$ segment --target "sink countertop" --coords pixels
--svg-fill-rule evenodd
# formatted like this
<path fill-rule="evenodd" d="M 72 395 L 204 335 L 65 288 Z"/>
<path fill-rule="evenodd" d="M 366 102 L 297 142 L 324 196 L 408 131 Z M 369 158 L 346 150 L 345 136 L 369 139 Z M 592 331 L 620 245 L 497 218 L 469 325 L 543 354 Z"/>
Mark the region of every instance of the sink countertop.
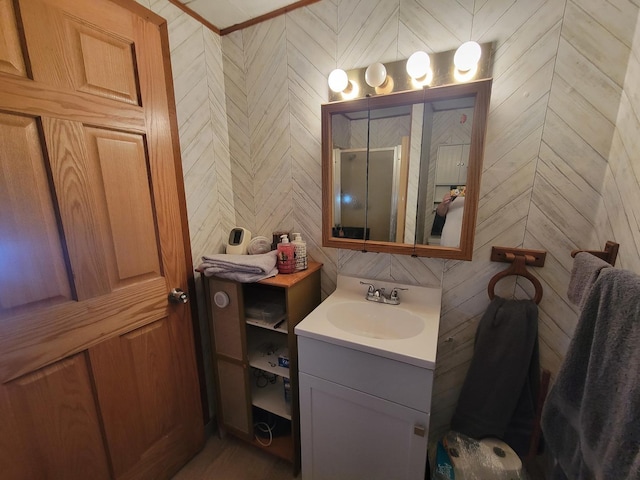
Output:
<path fill-rule="evenodd" d="M 335 292 L 328 297 L 294 328 L 297 335 L 311 338 L 429 369 L 435 368 L 441 301 L 441 289 L 388 282 L 339 275 Z M 331 323 L 327 317 L 327 311 L 334 305 L 349 302 L 359 302 L 375 305 L 380 308 L 383 314 L 393 316 L 395 309 L 405 310 L 424 319 L 424 329 L 414 337 L 400 339 L 384 339 L 372 338 L 345 331 Z M 407 288 L 410 290 L 399 292 L 401 303 L 397 305 L 379 304 L 365 300 L 367 286 L 359 283 L 361 281 L 371 283 L 377 288 L 385 288 L 387 293 L 394 287 Z"/>

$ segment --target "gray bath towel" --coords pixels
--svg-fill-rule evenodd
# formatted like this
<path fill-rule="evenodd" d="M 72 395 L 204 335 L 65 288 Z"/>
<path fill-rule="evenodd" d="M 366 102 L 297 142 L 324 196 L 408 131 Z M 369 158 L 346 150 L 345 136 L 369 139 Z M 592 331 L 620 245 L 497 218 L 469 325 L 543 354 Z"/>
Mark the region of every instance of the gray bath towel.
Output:
<path fill-rule="evenodd" d="M 602 270 L 584 303 L 572 341 L 554 384 L 545 403 L 542 421 L 542 428 L 550 453 L 556 460 L 556 467 L 549 478 L 556 479 L 640 479 L 640 276 L 630 272 L 611 268 Z"/>
<path fill-rule="evenodd" d="M 539 385 L 539 365 L 537 323 L 538 311 L 537 306 L 532 300 L 510 300 L 495 296 L 480 322 L 476 333 L 474 353 L 451 424 L 452 429 L 473 438 L 496 437 L 505 441 L 520 455 L 527 455 L 535 414 L 535 407 Z"/>
<path fill-rule="evenodd" d="M 278 272 L 276 264 L 277 255 L 277 251 L 275 250 L 263 254 L 249 255 L 219 254 L 202 257 L 203 261 L 198 268 L 204 272 L 206 276 L 216 276 L 244 283 L 248 283 L 255 282 L 270 277 L 275 276 Z"/>
<path fill-rule="evenodd" d="M 575 256 L 568 288 L 567 295 L 570 301 L 576 305 L 581 306 L 584 299 L 588 294 L 603 268 L 611 267 L 610 264 L 592 254 L 585 252 L 580 252 Z"/>

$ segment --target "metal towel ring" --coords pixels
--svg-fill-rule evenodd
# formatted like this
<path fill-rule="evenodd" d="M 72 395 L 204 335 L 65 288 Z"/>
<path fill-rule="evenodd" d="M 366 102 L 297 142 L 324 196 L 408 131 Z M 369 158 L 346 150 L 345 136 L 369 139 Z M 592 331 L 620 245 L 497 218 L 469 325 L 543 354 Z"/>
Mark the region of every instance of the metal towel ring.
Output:
<path fill-rule="evenodd" d="M 543 287 L 538 279 L 526 269 L 526 264 L 527 260 L 531 261 L 535 260 L 530 255 L 514 255 L 507 252 L 506 257 L 509 260 L 513 259 L 510 267 L 492 277 L 488 285 L 488 296 L 492 301 L 495 297 L 494 288 L 498 281 L 507 276 L 515 275 L 525 277 L 534 285 L 535 291 L 535 295 L 533 300 L 537 305 L 541 301 L 543 294 Z"/>

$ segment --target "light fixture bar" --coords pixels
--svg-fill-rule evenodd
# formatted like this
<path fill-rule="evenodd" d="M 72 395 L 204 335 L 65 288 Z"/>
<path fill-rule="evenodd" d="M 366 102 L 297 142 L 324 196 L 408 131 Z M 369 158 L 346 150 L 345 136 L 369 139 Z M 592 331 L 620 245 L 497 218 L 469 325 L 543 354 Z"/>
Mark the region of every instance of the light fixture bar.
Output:
<path fill-rule="evenodd" d="M 383 90 L 379 87 L 372 87 L 365 81 L 365 73 L 367 67 L 354 69 L 346 71 L 349 81 L 360 87 L 357 95 L 346 96 L 342 93 L 329 90 L 329 101 L 339 101 L 351 98 L 359 98 L 389 93 L 462 83 L 490 78 L 492 74 L 492 61 L 493 43 L 480 43 L 481 53 L 476 72 L 468 72 L 462 77 L 454 64 L 455 50 L 428 54 L 430 59 L 430 69 L 433 76 L 428 84 L 416 82 L 407 74 L 407 60 L 402 60 L 384 63 L 387 78 L 392 80 L 391 87 Z"/>

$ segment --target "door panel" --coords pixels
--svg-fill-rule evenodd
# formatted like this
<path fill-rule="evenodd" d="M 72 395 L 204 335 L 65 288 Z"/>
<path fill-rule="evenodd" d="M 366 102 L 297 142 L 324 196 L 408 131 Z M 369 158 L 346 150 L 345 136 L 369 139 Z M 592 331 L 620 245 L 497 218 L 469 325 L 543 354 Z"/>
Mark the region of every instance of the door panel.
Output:
<path fill-rule="evenodd" d="M 75 56 L 73 64 L 74 70 L 73 82 L 76 90 L 94 94 L 137 105 L 139 97 L 133 55 L 133 46 L 132 42 L 108 34 L 86 25 L 75 19 L 66 17 L 66 25 L 70 44 L 69 49 Z M 109 58 L 109 62 L 103 62 L 105 58 Z"/>
<path fill-rule="evenodd" d="M 213 339 L 217 355 L 221 355 L 235 360 L 239 363 L 244 362 L 246 358 L 245 343 L 245 338 L 246 324 L 244 318 L 244 304 L 242 286 L 237 282 L 222 280 L 212 277 L 209 281 L 210 294 L 212 298 L 218 292 L 225 292 L 229 298 L 229 306 L 221 308 L 212 303 L 212 314 L 215 319 L 213 326 Z"/>
<path fill-rule="evenodd" d="M 104 254 L 106 248 L 104 234 L 100 227 L 100 214 L 101 202 L 96 187 L 101 190 L 99 180 L 87 153 L 84 131 L 81 123 L 45 117 L 42 120 L 48 150 L 52 176 L 62 223 L 78 300 L 83 300 L 109 293 L 111 289 L 108 276 L 104 275 L 107 270 Z"/>
<path fill-rule="evenodd" d="M 13 0 L 0 0 L 0 72 L 3 72 L 15 75 L 23 76 L 27 75 L 21 49 L 15 17 L 13 4 Z"/>
<path fill-rule="evenodd" d="M 20 307 L 63 302 L 71 299 L 71 290 L 49 185 L 48 176 L 42 150 L 39 128 L 34 118 L 0 113 L 0 163 L 0 204 L 4 206 L 0 211 L 0 247 L 3 253 L 0 257 L 0 313 L 7 314 Z M 39 272 L 37 276 L 24 275 L 24 271 Z M 23 161 L 3 161 L 21 158 Z"/>
<path fill-rule="evenodd" d="M 304 478 L 345 480 L 352 479 L 384 480 L 391 479 L 424 479 L 428 439 L 424 431 L 428 429 L 429 414 L 382 398 L 307 374 L 300 373 L 301 432 L 302 450 L 302 470 Z"/>
<path fill-rule="evenodd" d="M 221 421 L 225 428 L 232 428 L 246 435 L 246 439 L 251 439 L 253 430 L 250 413 L 244 400 L 240 401 L 237 399 L 245 399 L 250 398 L 249 385 L 247 366 L 229 361 L 223 360 L 219 358 L 217 361 L 217 373 L 220 390 L 218 393 L 222 415 Z"/>
<path fill-rule="evenodd" d="M 134 61 L 134 17 L 121 8 L 104 1 L 89 5 L 77 0 L 20 0 L 19 5 L 34 80 L 61 88 L 82 91 L 130 103 L 137 103 L 136 68 Z"/>
<path fill-rule="evenodd" d="M 38 404 L 38 420 L 49 433 L 38 437 L 42 450 L 57 452 L 56 439 L 68 438 L 70 445 L 83 444 L 84 428 L 76 428 L 74 415 L 98 443 L 87 442 L 86 462 L 94 462 L 98 471 L 105 462 L 114 478 L 167 478 L 202 446 L 203 427 L 189 306 L 169 304 L 167 296 L 173 287 L 188 291 L 187 277 L 191 270 L 180 159 L 172 101 L 165 21 L 132 2 L 129 11 L 124 0 L 22 0 L 15 2 L 17 31 L 24 32 L 25 43 L 16 50 L 26 52 L 26 71 L 33 73 L 33 80 L 0 71 L 0 187 L 0 199 L 9 207 L 0 213 L 0 265 L 9 267 L 0 276 L 0 314 L 0 405 L 4 417 L 12 419 L 2 438 L 26 438 L 12 447 L 11 456 L 0 455 L 0 472 L 14 467 L 14 458 L 27 458 L 33 441 L 32 424 L 21 405 Z M 54 459 L 35 473 L 19 470 L 7 478 L 76 478 Z M 78 404 L 85 402 L 59 416 L 60 405 Z M 28 389 L 15 389 L 27 377 L 33 386 Z M 81 478 L 102 478 L 86 469 Z M 95 425 L 88 420 L 90 411 L 97 412 Z M 42 392 L 47 392 L 48 402 L 38 402 Z M 1 47 L 0 65 L 8 54 Z M 56 376 L 38 372 L 70 372 Z M 0 8 L 9 8 L 0 0 Z"/>
<path fill-rule="evenodd" d="M 133 281 L 160 276 L 161 270 L 150 187 L 150 177 L 147 167 L 146 150 L 142 136 L 87 127 L 85 134 L 88 144 L 88 154 L 97 179 L 100 179 L 102 190 L 97 193 L 103 202 L 100 209 L 103 216 L 101 220 L 102 233 L 108 243 L 108 247 L 104 253 L 110 278 L 111 289 L 120 288 Z"/>
<path fill-rule="evenodd" d="M 182 409 L 198 410 L 199 404 L 188 379 L 179 378 L 180 370 L 173 366 L 182 362 L 179 351 L 174 345 L 171 320 L 164 318 L 121 336 L 95 346 L 88 351 L 96 381 L 96 389 L 105 425 L 105 433 L 113 460 L 113 467 L 116 478 L 128 478 L 132 471 L 144 472 L 143 478 L 162 478 L 171 472 L 162 461 L 158 461 L 166 448 L 176 448 L 185 458 L 198 447 L 189 431 L 197 431 L 201 422 L 197 416 L 190 416 L 191 422 L 184 423 Z M 147 459 L 155 459 L 148 465 L 144 465 Z"/>
<path fill-rule="evenodd" d="M 0 387 L 0 463 L 3 467 L 2 476 L 8 479 L 20 478 L 93 479 L 110 479 L 107 459 L 103 445 L 98 416 L 95 406 L 90 377 L 85 355 L 79 354 L 15 380 Z"/>

